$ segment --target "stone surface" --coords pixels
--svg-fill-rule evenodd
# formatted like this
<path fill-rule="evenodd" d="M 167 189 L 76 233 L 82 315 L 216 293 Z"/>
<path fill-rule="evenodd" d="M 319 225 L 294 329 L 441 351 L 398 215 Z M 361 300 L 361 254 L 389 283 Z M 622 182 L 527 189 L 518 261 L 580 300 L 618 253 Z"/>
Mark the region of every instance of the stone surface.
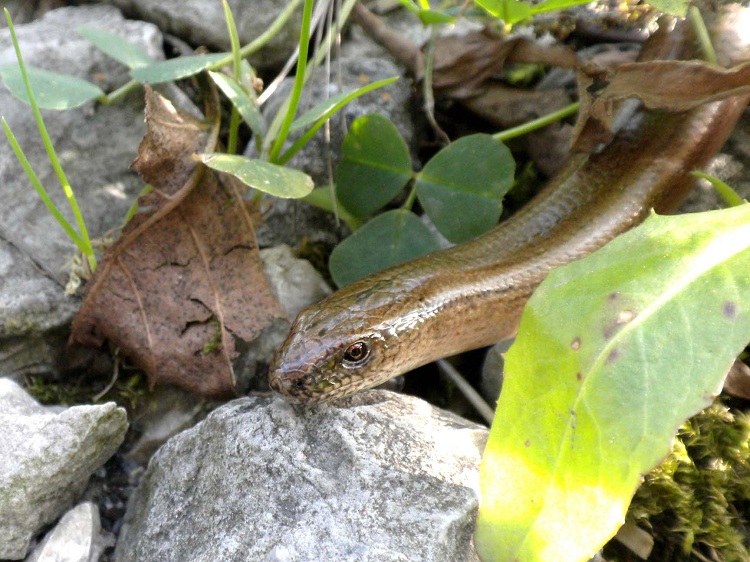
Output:
<path fill-rule="evenodd" d="M 145 466 L 150 458 L 157 449 L 172 436 L 192 426 L 205 416 L 205 411 L 209 409 L 207 400 L 172 386 L 156 386 L 143 413 L 134 415 L 133 428 L 141 435 L 127 453 L 127 457 Z"/>
<path fill-rule="evenodd" d="M 0 559 L 21 559 L 26 555 L 30 541 L 43 526 L 57 519 L 82 493 L 91 474 L 115 452 L 124 438 L 127 422 L 125 411 L 113 404 L 70 407 L 61 413 L 54 413 L 37 403 L 20 387 L 8 379 L 0 378 L 0 493 Z"/>
<path fill-rule="evenodd" d="M 77 301 L 65 296 L 66 270 L 76 249 L 32 188 L 8 143 L 4 139 L 0 144 L 0 196 L 4 202 L 0 209 L 0 376 L 16 376 L 57 371 L 66 329 L 77 307 Z M 43 112 L 48 130 L 76 196 L 91 235 L 97 237 L 118 226 L 143 184 L 129 167 L 144 131 L 142 93 L 136 92 L 122 102 L 107 107 L 90 103 L 76 110 Z M 94 26 L 121 34 L 142 47 L 154 58 L 162 58 L 160 33 L 153 25 L 125 20 L 111 5 L 55 9 L 37 21 L 16 27 L 25 63 L 48 70 L 60 71 L 93 81 L 108 91 L 128 80 L 126 69 L 96 49 L 74 31 L 83 26 Z M 0 112 L 5 117 L 41 181 L 65 216 L 75 224 L 64 194 L 50 165 L 29 107 L 16 99 L 3 86 L 0 90 Z M 7 28 L 0 31 L 0 64 L 13 64 L 15 59 Z"/>
<path fill-rule="evenodd" d="M 142 93 L 137 92 L 122 103 L 106 106 L 90 104 L 76 110 L 43 112 L 46 124 L 90 230 L 95 237 L 118 225 L 143 184 L 129 167 L 144 133 Z M 107 90 L 123 84 L 128 78 L 126 68 L 109 58 L 74 31 L 83 26 L 93 26 L 121 34 L 145 49 L 155 58 L 162 58 L 159 30 L 149 24 L 126 21 L 114 8 L 106 6 L 55 9 L 40 20 L 16 28 L 26 64 L 49 70 L 59 71 L 94 82 Z M 6 203 L 0 212 L 0 234 L 33 260 L 52 277 L 64 281 L 65 277 L 61 273 L 74 251 L 74 247 L 32 188 L 6 141 L 0 144 L 0 192 Z M 53 200 L 74 225 L 74 220 L 48 160 L 29 107 L 2 88 L 0 92 L 0 108 Z M 0 64 L 14 64 L 15 58 L 7 30 L 0 30 Z"/>
<path fill-rule="evenodd" d="M 32 552 L 25 562 L 94 562 L 98 561 L 105 547 L 109 545 L 109 541 L 102 537 L 98 507 L 90 502 L 84 502 L 69 510 L 46 536 L 42 542 Z"/>
<path fill-rule="evenodd" d="M 249 560 L 367 562 L 418 560 L 456 562 L 477 560 L 471 541 L 478 494 L 478 466 L 487 435 L 487 430 L 436 408 L 418 399 L 382 391 L 373 391 L 351 398 L 340 406 L 294 407 L 279 398 L 243 398 L 217 409 L 197 426 L 174 437 L 155 454 L 137 491 L 132 496 L 114 557 L 120 562 L 148 560 L 175 561 Z"/>
<path fill-rule="evenodd" d="M 306 260 L 295 257 L 290 247 L 286 245 L 281 245 L 277 247 L 261 250 L 260 254 L 266 273 L 279 301 L 290 319 L 294 319 L 303 308 L 319 301 L 331 294 L 331 290 L 319 272 Z"/>
<path fill-rule="evenodd" d="M 203 0 L 104 0 L 117 6 L 127 14 L 156 24 L 162 31 L 173 34 L 196 47 L 203 45 L 225 51 L 230 49 L 230 42 L 221 1 L 207 2 Z M 278 15 L 287 5 L 287 0 L 228 0 L 242 45 L 249 43 L 265 32 Z M 302 13 L 301 6 L 270 43 L 250 60 L 254 65 L 265 67 L 281 65 L 297 46 Z"/>

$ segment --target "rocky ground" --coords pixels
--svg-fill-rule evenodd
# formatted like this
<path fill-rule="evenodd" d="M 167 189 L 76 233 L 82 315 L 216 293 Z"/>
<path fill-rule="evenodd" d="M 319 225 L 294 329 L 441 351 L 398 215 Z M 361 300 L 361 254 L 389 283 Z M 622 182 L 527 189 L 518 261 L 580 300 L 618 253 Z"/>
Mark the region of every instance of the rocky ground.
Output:
<path fill-rule="evenodd" d="M 340 561 L 477 561 L 471 539 L 478 503 L 478 468 L 488 429 L 414 397 L 383 390 L 372 391 L 339 404 L 309 408 L 294 406 L 264 391 L 266 367 L 290 324 L 283 320 L 242 358 L 244 389 L 260 391 L 225 403 L 208 401 L 171 387 L 159 387 L 152 393 L 106 350 L 71 354 L 65 349 L 70 326 L 82 297 L 65 293 L 74 248 L 32 189 L 8 143 L 0 142 L 0 461 L 0 559 L 87 561 L 199 560 Z M 27 64 L 84 78 L 111 92 L 127 80 L 127 71 L 76 33 L 83 26 L 99 27 L 119 34 L 158 59 L 202 45 L 221 50 L 229 48 L 221 3 L 201 1 L 115 0 L 67 6 L 62 2 L 8 2 Z M 46 124 L 94 237 L 104 237 L 118 227 L 144 183 L 129 167 L 145 132 L 142 89 L 109 106 L 91 103 L 70 111 L 45 111 Z M 285 200 L 269 202 L 257 234 L 266 273 L 289 318 L 331 291 L 321 274 L 291 251 L 301 240 L 330 249 L 341 237 L 344 229 L 323 211 Z M 313 106 L 326 89 L 359 87 L 364 76 L 368 81 L 404 74 L 404 70 L 356 27 L 345 37 L 337 86 L 320 73 L 305 91 L 304 105 Z M 411 81 L 403 78 L 377 95 L 362 98 L 344 110 L 346 120 L 375 111 L 389 116 L 417 155 L 423 118 L 413 102 Z M 28 106 L 0 87 L 0 108 L 45 186 L 57 186 Z M 243 45 L 262 33 L 285 4 L 259 0 L 255 2 L 231 2 Z M 749 126 L 738 128 L 726 154 L 719 155 L 714 166 L 729 181 L 742 175 L 742 160 L 750 158 Z M 278 68 L 296 46 L 298 19 L 251 62 L 263 72 Z M 320 136 L 290 163 L 324 184 L 327 180 L 326 145 Z M 7 29 L 0 27 L 0 66 L 16 61 Z M 403 32 L 419 42 L 426 35 L 421 26 L 413 21 Z M 191 103 L 175 86 L 160 88 L 167 97 Z M 64 194 L 53 188 L 53 200 L 64 207 Z M 335 131 L 332 146 L 339 146 L 341 134 Z M 734 179 L 740 191 L 749 187 Z"/>

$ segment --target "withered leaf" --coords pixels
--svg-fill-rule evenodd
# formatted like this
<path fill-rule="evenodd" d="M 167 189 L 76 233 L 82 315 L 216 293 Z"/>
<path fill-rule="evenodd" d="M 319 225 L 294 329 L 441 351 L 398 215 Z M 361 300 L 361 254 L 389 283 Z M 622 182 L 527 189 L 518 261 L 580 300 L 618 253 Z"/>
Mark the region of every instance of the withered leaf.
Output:
<path fill-rule="evenodd" d="M 572 68 L 577 65 L 577 58 L 574 52 L 566 47 L 558 45 L 543 46 L 525 38 L 517 37 L 508 39 L 499 37 L 488 30 L 461 35 L 438 38 L 435 45 L 433 68 L 433 89 L 442 95 L 459 101 L 483 95 L 495 74 L 499 72 L 506 62 L 538 63 Z M 401 34 L 386 28 L 383 20 L 371 12 L 358 1 L 352 11 L 354 18 L 370 37 L 386 49 L 418 79 L 423 77 L 424 56 L 418 45 Z M 497 99 L 497 90 L 491 94 Z"/>
<path fill-rule="evenodd" d="M 655 61 L 625 64 L 619 67 L 598 97 L 602 100 L 617 100 L 634 97 L 640 99 L 647 108 L 674 111 L 685 111 L 703 104 L 750 92 L 750 62 L 727 69 L 701 61 Z"/>
<path fill-rule="evenodd" d="M 686 111 L 703 104 L 750 92 L 750 61 L 727 69 L 701 61 L 668 61 L 659 60 L 623 64 L 610 73 L 596 67 L 586 66 L 582 68 L 580 93 L 581 109 L 574 146 L 576 151 L 589 152 L 599 143 L 608 142 L 613 136 L 611 121 L 617 102 L 630 98 L 639 99 L 649 109 L 672 111 Z"/>
<path fill-rule="evenodd" d="M 151 384 L 175 384 L 197 394 L 215 397 L 231 395 L 235 384 L 232 361 L 236 354 L 236 340 L 251 341 L 274 319 L 285 315 L 269 287 L 261 265 L 253 227 L 253 208 L 240 196 L 245 188 L 232 178 L 217 175 L 192 159 L 193 154 L 215 150 L 219 119 L 207 123 L 176 110 L 168 100 L 146 88 L 146 118 L 148 129 L 133 166 L 155 189 L 139 200 L 140 210 L 126 226 L 117 242 L 107 252 L 86 290 L 85 301 L 74 321 L 71 341 L 88 345 L 100 345 L 107 339 L 147 373 Z"/>
<path fill-rule="evenodd" d="M 506 62 L 515 62 L 548 64 L 573 68 L 577 62 L 576 54 L 566 47 L 555 45 L 547 47 L 539 45 L 524 37 L 501 38 L 486 30 L 460 36 L 441 37 L 437 39 L 434 53 L 433 86 L 435 91 L 455 99 L 460 100 L 483 95 L 495 76 L 500 72 Z M 418 79 L 422 77 L 422 69 L 417 74 Z"/>

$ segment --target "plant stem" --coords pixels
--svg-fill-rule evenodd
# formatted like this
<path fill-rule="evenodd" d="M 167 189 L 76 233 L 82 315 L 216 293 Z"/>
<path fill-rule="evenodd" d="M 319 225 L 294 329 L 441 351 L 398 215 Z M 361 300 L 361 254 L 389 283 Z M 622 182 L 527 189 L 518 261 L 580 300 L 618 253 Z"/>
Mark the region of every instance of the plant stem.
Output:
<path fill-rule="evenodd" d="M 283 147 L 283 145 L 288 135 L 298 107 L 305 80 L 309 41 L 310 29 L 310 24 L 312 17 L 314 0 L 305 0 L 304 4 L 301 28 L 299 42 L 299 53 L 294 85 L 280 130 L 271 148 L 269 159 L 270 163 L 276 161 Z"/>
<path fill-rule="evenodd" d="M 526 134 L 543 127 L 553 122 L 560 120 L 577 112 L 580 106 L 580 102 L 575 102 L 562 109 L 538 118 L 518 126 L 510 128 L 497 133 L 492 137 L 498 140 L 505 141 Z"/>
<path fill-rule="evenodd" d="M 233 72 L 235 80 L 240 83 L 242 70 L 241 65 L 242 57 L 240 53 L 240 43 L 234 18 L 227 0 L 222 0 L 227 25 L 230 37 L 233 59 Z M 232 103 L 229 131 L 229 135 L 227 145 L 227 152 L 234 155 L 237 151 L 239 127 L 240 123 L 240 116 L 236 107 Z"/>
<path fill-rule="evenodd" d="M 141 83 L 132 79 L 131 80 L 105 96 L 100 102 L 107 105 L 117 102 L 131 92 L 141 87 Z"/>
<path fill-rule="evenodd" d="M 703 52 L 704 59 L 710 63 L 714 64 L 718 64 L 716 54 L 710 36 L 706 27 L 705 22 L 698 8 L 694 5 L 689 7 L 687 16 L 692 28 L 698 39 L 700 47 Z"/>
<path fill-rule="evenodd" d="M 413 184 L 406 199 L 401 207 L 402 209 L 407 210 L 411 210 L 416 199 L 417 195 L 416 184 Z"/>
<path fill-rule="evenodd" d="M 19 66 L 24 82 L 29 100 L 37 125 L 51 164 L 56 173 L 76 220 L 80 233 L 80 238 L 83 245 L 82 251 L 86 256 L 93 272 L 96 268 L 96 261 L 86 225 L 76 200 L 75 195 L 60 163 L 43 119 L 30 83 L 9 11 L 5 8 L 4 10 Z"/>
<path fill-rule="evenodd" d="M 1 120 L 3 129 L 10 144 L 16 156 L 32 184 L 35 189 L 50 213 L 54 216 L 66 233 L 76 245 L 83 252 L 85 248 L 85 244 L 78 234 L 64 216 L 59 211 L 49 196 L 46 190 L 31 166 L 16 138 L 3 116 Z"/>
<path fill-rule="evenodd" d="M 699 171 L 692 171 L 691 175 L 708 181 L 721 197 L 728 206 L 732 207 L 747 203 L 744 199 L 738 195 L 736 191 L 723 181 L 719 179 Z"/>

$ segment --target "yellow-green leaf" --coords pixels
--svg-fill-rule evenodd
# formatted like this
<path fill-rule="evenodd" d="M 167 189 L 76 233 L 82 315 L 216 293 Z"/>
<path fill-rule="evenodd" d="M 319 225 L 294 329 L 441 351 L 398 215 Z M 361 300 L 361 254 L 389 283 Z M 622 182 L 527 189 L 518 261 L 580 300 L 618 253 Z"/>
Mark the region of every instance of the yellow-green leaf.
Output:
<path fill-rule="evenodd" d="M 750 204 L 729 209 L 691 215 L 652 218 L 588 257 L 552 272 L 529 301 L 522 319 L 517 340 L 506 356 L 506 378 L 480 472 L 482 497 L 474 542 L 483 561 L 587 561 L 618 529 L 642 475 L 666 456 L 678 425 L 711 402 L 735 357 L 750 340 Z"/>

